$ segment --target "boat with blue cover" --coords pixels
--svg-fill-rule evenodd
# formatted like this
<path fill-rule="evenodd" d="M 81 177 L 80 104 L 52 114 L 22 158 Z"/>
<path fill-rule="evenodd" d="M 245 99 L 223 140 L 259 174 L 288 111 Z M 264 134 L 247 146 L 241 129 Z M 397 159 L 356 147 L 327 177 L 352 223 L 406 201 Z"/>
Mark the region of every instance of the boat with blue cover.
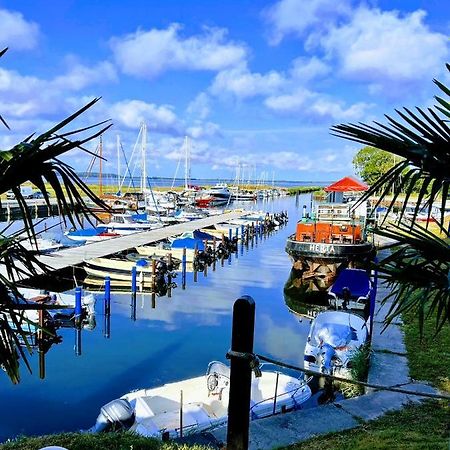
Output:
<path fill-rule="evenodd" d="M 328 300 L 331 307 L 337 310 L 341 309 L 345 310 L 349 309 L 364 310 L 367 315 L 369 309 L 371 296 L 374 287 L 367 270 L 351 268 L 346 268 L 340 272 L 328 292 L 329 296 Z"/>

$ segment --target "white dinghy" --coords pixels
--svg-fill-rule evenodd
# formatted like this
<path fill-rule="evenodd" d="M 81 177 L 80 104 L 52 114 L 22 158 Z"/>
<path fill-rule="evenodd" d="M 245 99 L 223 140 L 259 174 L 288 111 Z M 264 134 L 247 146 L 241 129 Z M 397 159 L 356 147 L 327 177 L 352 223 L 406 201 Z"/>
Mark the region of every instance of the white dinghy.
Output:
<path fill-rule="evenodd" d="M 133 391 L 103 406 L 95 424 L 89 431 L 97 432 L 127 429 L 141 435 L 162 438 L 163 436 L 173 438 L 197 433 L 226 425 L 228 418 L 228 409 L 230 374 L 229 366 L 214 360 L 208 366 L 206 375 L 168 384 L 155 388 Z M 280 373 L 262 370 L 262 377 L 252 377 L 250 417 L 252 420 L 295 409 L 301 409 L 311 396 L 311 390 L 305 381 Z M 179 432 L 182 425 L 182 433 Z"/>

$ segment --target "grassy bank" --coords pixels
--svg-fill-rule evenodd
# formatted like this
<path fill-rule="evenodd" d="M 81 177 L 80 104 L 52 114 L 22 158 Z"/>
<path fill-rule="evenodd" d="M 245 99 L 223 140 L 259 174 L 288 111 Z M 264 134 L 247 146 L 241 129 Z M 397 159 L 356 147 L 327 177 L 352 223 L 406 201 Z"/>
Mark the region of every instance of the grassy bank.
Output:
<path fill-rule="evenodd" d="M 290 187 L 286 189 L 288 193 L 288 195 L 293 195 L 307 193 L 319 191 L 323 190 L 323 188 L 319 186 L 299 186 L 297 187 Z"/>

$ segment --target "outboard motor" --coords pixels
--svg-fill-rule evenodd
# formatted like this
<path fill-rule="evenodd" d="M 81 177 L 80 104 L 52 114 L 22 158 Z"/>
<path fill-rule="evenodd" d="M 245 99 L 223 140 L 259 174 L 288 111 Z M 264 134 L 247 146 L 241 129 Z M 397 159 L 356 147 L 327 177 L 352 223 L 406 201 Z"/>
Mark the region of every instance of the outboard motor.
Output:
<path fill-rule="evenodd" d="M 129 402 L 125 399 L 115 399 L 102 407 L 96 421 L 96 423 L 92 430 L 94 432 L 105 432 L 114 431 L 122 429 L 129 429 L 133 424 L 135 420 L 135 413 Z"/>
<path fill-rule="evenodd" d="M 335 350 L 330 344 L 326 343 L 321 346 L 321 351 L 320 355 L 322 359 L 322 363 L 320 367 L 321 372 L 327 374 L 331 374 L 332 372 L 332 359 L 335 354 L 336 354 Z"/>

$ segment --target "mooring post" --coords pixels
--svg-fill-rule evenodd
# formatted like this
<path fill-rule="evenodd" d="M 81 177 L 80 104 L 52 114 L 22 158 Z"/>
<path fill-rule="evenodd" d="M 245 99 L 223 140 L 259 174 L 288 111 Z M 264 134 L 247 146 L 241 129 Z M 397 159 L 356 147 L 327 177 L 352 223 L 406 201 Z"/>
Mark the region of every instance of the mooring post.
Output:
<path fill-rule="evenodd" d="M 370 303 L 369 316 L 369 326 L 370 340 L 372 341 L 374 318 L 376 299 L 378 279 L 378 272 L 376 266 L 373 272 L 373 286 L 369 299 Z M 376 265 L 378 262 L 378 258 L 374 257 L 373 263 Z"/>
<path fill-rule="evenodd" d="M 77 327 L 81 327 L 82 315 L 82 294 L 81 287 L 76 287 L 75 292 L 75 303 L 74 316 L 75 324 Z"/>
<path fill-rule="evenodd" d="M 136 319 L 136 307 L 137 285 L 137 270 L 136 266 L 133 266 L 131 270 L 131 318 L 134 322 Z"/>
<path fill-rule="evenodd" d="M 233 229 L 229 228 L 228 237 L 230 242 L 232 239 L 232 230 Z"/>
<path fill-rule="evenodd" d="M 216 247 L 216 238 L 214 235 L 213 240 L 213 271 L 217 270 L 216 269 L 216 262 L 217 258 Z"/>
<path fill-rule="evenodd" d="M 109 276 L 105 276 L 105 286 L 104 305 L 104 314 L 106 315 L 110 315 L 111 309 L 110 311 L 111 293 L 111 280 Z"/>
<path fill-rule="evenodd" d="M 152 308 L 153 310 L 156 306 L 156 261 L 154 258 L 152 261 L 152 269 L 151 288 L 151 294 Z"/>
<path fill-rule="evenodd" d="M 186 287 L 186 249 L 184 246 L 182 256 L 182 289 L 184 290 Z"/>
<path fill-rule="evenodd" d="M 168 253 L 168 269 L 167 280 L 168 284 L 167 297 L 171 299 L 172 293 L 172 254 L 170 253 Z"/>
<path fill-rule="evenodd" d="M 228 355 L 231 360 L 230 369 L 230 389 L 228 411 L 227 446 L 227 450 L 247 450 L 248 446 L 251 387 L 252 370 L 250 366 L 250 359 L 238 356 L 240 354 L 249 355 L 253 354 L 254 327 L 255 315 L 255 301 L 249 296 L 242 296 L 235 301 L 233 308 L 233 321 L 232 330 L 231 353 Z"/>
<path fill-rule="evenodd" d="M 194 250 L 193 269 L 193 281 L 196 282 L 197 282 L 197 266 L 198 250 L 198 246 L 196 242 Z"/>
<path fill-rule="evenodd" d="M 236 241 L 238 241 L 239 235 L 239 227 L 236 227 L 235 232 Z"/>
<path fill-rule="evenodd" d="M 39 365 L 39 378 L 44 380 L 45 376 L 45 357 L 43 337 L 44 319 L 44 310 L 38 310 L 38 317 L 39 329 L 37 334 L 38 340 Z"/>

